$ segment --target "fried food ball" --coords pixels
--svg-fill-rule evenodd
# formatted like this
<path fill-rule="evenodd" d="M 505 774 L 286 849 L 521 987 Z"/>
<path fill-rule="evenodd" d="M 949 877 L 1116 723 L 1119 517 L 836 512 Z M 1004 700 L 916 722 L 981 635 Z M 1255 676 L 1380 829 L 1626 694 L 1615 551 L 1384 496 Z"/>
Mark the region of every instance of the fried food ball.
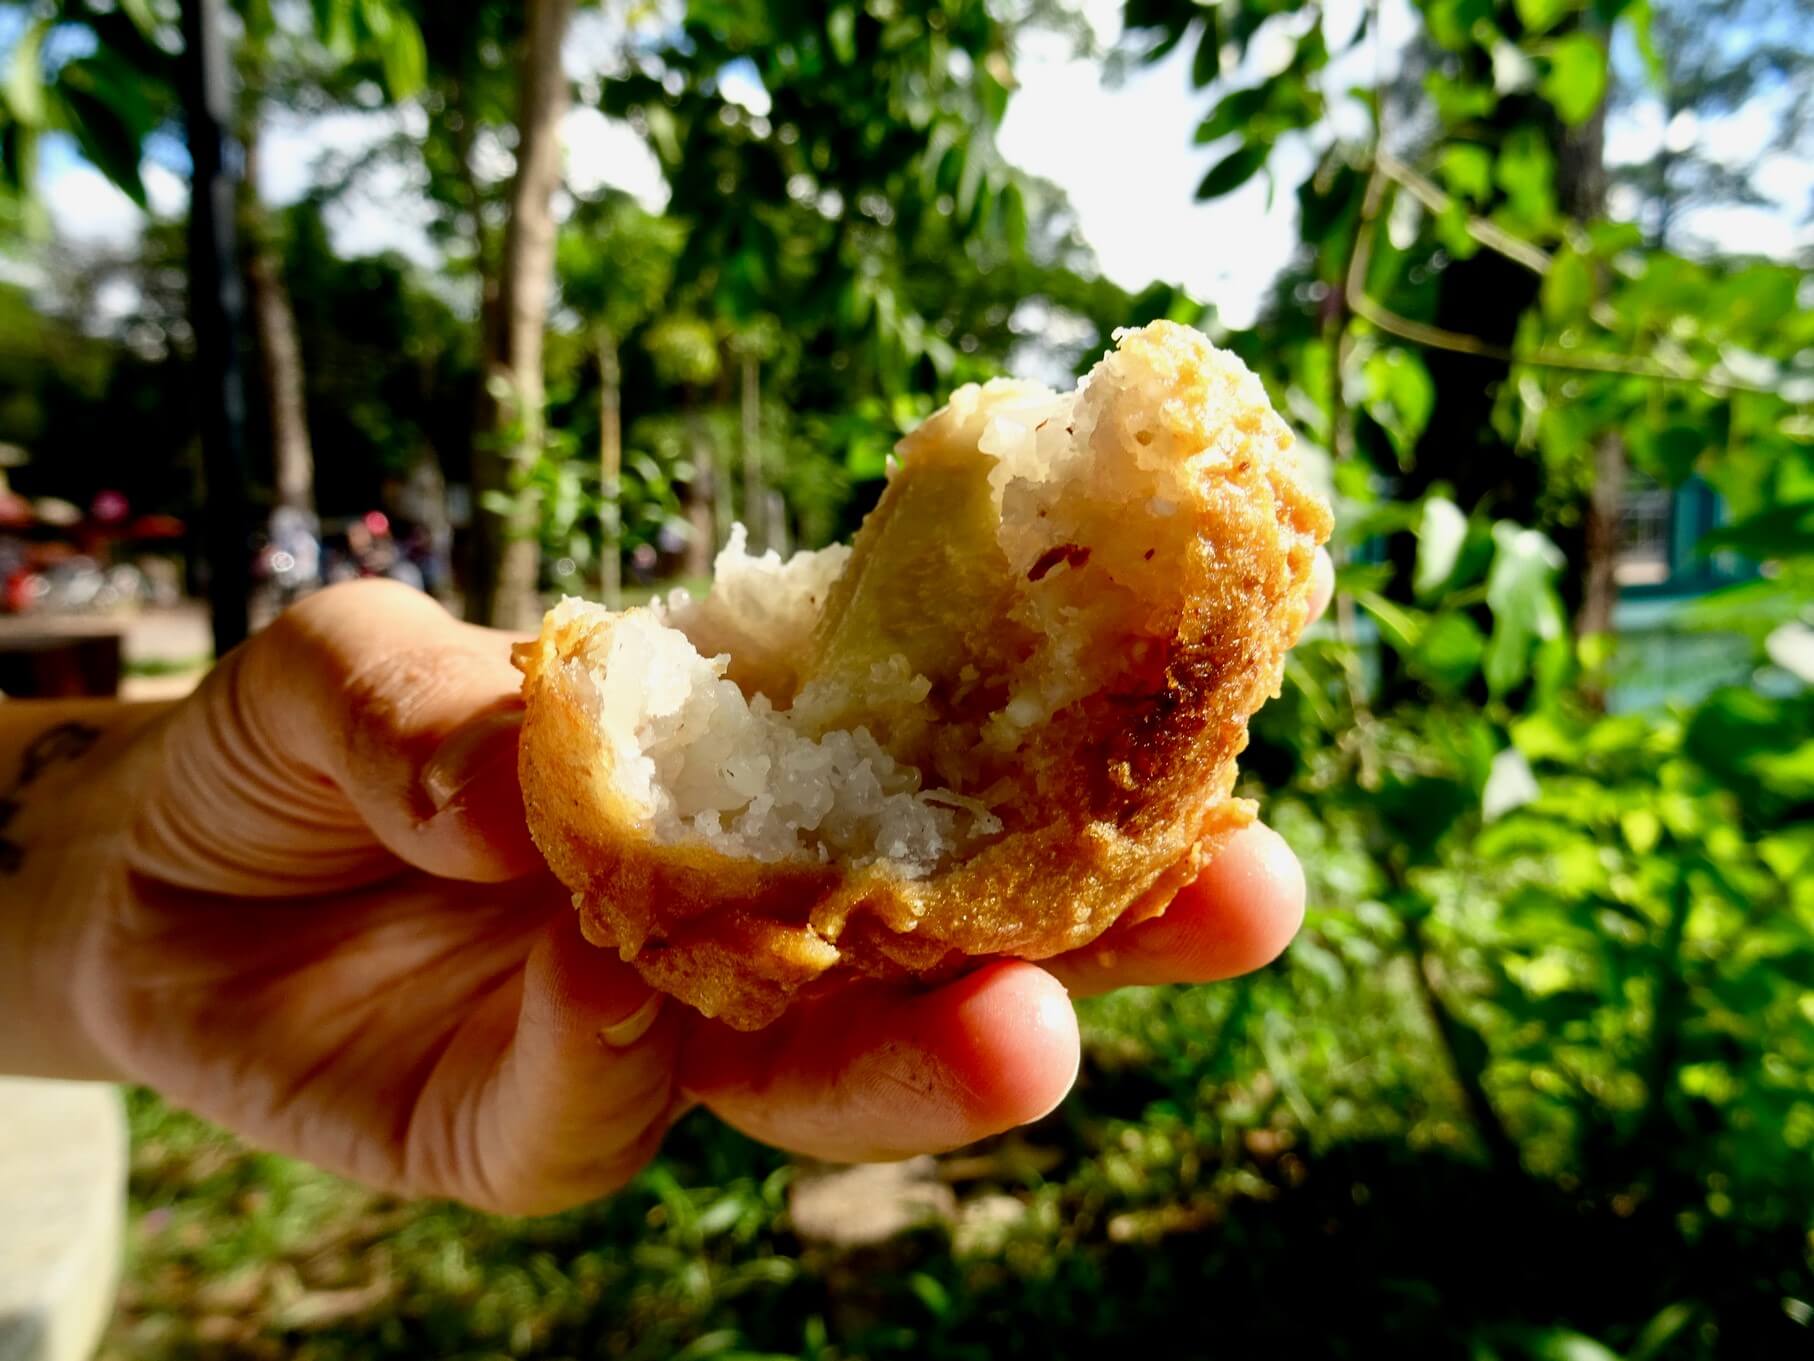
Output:
<path fill-rule="evenodd" d="M 944 976 L 983 956 L 1048 957 L 1086 945 L 1115 923 L 1157 916 L 1223 838 L 1255 815 L 1232 791 L 1250 716 L 1279 689 L 1286 652 L 1305 627 L 1314 553 L 1331 529 L 1330 512 L 1294 460 L 1291 437 L 1246 366 L 1189 328 L 1161 321 L 1126 333 L 1071 395 L 1010 379 L 967 386 L 902 442 L 881 501 L 849 547 L 752 558 L 739 531 L 719 559 L 711 593 L 618 612 L 569 598 L 549 613 L 538 638 L 516 649 L 527 701 L 520 770 L 532 835 L 580 910 L 587 939 L 620 952 L 653 985 L 742 1030 L 768 1025 L 795 999 L 855 977 Z"/>

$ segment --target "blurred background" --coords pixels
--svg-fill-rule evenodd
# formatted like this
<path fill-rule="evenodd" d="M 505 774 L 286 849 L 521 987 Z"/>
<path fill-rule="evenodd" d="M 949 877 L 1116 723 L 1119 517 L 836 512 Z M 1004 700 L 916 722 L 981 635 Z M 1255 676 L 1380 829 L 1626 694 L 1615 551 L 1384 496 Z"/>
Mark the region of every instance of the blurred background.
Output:
<path fill-rule="evenodd" d="M 807 1168 L 693 1117 L 631 1191 L 592 1210 L 521 1223 L 387 1199 L 235 1142 L 136 1093 L 129 1262 L 109 1357 L 983 1358 L 1156 1349 L 1187 1355 L 1439 1356 L 1584 1360 L 1814 1355 L 1814 294 L 1814 16 L 1802 0 L 911 0 L 478 3 L 474 0 L 37 0 L 0 6 L 0 691 L 179 694 L 243 631 L 326 580 L 392 575 L 483 621 L 520 626 L 560 591 L 624 601 L 705 576 L 735 522 L 779 552 L 846 535 L 875 498 L 890 446 L 956 384 L 1007 371 L 1067 384 L 1123 327 L 1164 315 L 1202 327 L 1259 371 L 1339 506 L 1340 595 L 1256 724 L 1245 780 L 1308 866 L 1309 923 L 1280 965 L 1219 988 L 1129 992 L 1085 1007 L 1087 1057 L 1075 1097 L 1039 1126 L 983 1147 L 880 1171 Z"/>

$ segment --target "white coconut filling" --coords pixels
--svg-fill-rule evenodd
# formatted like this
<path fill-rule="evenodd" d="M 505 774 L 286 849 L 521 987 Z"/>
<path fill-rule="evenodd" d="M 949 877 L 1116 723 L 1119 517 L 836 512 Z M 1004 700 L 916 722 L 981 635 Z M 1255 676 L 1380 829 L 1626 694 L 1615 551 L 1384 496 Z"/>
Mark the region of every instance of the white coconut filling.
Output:
<path fill-rule="evenodd" d="M 804 856 L 860 864 L 886 858 L 909 876 L 923 875 L 962 843 L 999 832 L 1002 824 L 981 804 L 948 791 L 922 789 L 919 771 L 895 761 L 863 728 L 806 736 L 760 692 L 751 700 L 726 675 L 727 657 L 704 658 L 684 634 L 638 611 L 617 620 L 603 663 L 588 668 L 601 727 L 613 747 L 612 778 L 618 792 L 645 810 L 656 838 L 667 843 L 700 840 L 728 854 L 765 861 Z"/>

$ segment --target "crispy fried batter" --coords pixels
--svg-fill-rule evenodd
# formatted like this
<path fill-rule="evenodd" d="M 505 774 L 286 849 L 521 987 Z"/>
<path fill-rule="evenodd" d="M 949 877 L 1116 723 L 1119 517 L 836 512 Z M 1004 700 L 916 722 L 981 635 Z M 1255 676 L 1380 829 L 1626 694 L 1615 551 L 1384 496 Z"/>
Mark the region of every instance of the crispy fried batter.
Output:
<path fill-rule="evenodd" d="M 1073 396 L 1005 380 L 963 390 L 900 445 L 901 463 L 852 548 L 779 561 L 726 556 L 712 598 L 617 614 L 567 600 L 516 653 L 528 702 L 520 768 L 532 834 L 558 876 L 573 890 L 589 940 L 616 949 L 654 985 L 741 1029 L 769 1024 L 797 997 L 855 976 L 939 975 L 982 955 L 1041 959 L 1087 944 L 1113 924 L 1157 915 L 1222 836 L 1252 820 L 1252 804 L 1230 797 L 1250 715 L 1279 687 L 1285 653 L 1304 628 L 1314 549 L 1330 532 L 1330 514 L 1291 456 L 1291 437 L 1241 363 L 1183 326 L 1160 323 L 1127 334 Z"/>

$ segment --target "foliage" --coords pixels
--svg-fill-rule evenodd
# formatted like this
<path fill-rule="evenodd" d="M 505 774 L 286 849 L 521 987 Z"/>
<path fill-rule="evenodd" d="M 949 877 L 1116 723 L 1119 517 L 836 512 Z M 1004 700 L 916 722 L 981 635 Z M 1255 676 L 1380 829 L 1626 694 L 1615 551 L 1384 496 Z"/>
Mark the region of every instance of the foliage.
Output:
<path fill-rule="evenodd" d="M 1086 1007 L 1087 1059 L 1075 1100 L 1032 1131 L 939 1164 L 959 1195 L 956 1221 L 855 1253 L 803 1241 L 788 1215 L 794 1165 L 694 1116 L 637 1186 L 612 1202 L 534 1224 L 397 1204 L 243 1149 L 136 1097 L 135 1260 L 113 1354 L 835 1357 L 1079 1355 L 1177 1343 L 1186 1306 L 1206 1353 L 1672 1358 L 1796 1354 L 1814 1323 L 1814 890 L 1814 713 L 1807 656 L 1814 606 L 1814 310 L 1791 264 L 1698 251 L 1661 226 L 1731 182 L 1687 165 L 1624 177 L 1644 197 L 1633 225 L 1607 216 L 1602 113 L 1660 89 L 1671 110 L 1729 108 L 1766 75 L 1797 97 L 1794 33 L 1732 26 L 1769 3 L 1719 6 L 1708 42 L 1684 43 L 1685 8 L 1562 0 L 1416 0 L 1412 42 L 1387 51 L 1374 6 L 1337 32 L 1335 8 L 1291 0 L 1128 0 L 1129 51 L 1186 63 L 1200 98 L 1205 198 L 1265 176 L 1299 205 L 1300 254 L 1255 329 L 1223 337 L 1263 376 L 1339 503 L 1340 597 L 1255 723 L 1245 779 L 1307 865 L 1312 903 L 1304 932 L 1279 967 L 1213 990 L 1133 991 Z M 574 199 L 561 242 L 545 448 L 514 493 L 534 499 L 551 586 L 579 588 L 604 542 L 671 568 L 716 471 L 706 523 L 753 510 L 723 465 L 753 432 L 758 486 L 780 490 L 798 542 L 844 534 L 869 500 L 893 440 L 951 386 L 1018 364 L 1061 374 L 1097 353 L 1114 327 L 1165 315 L 1213 325 L 1196 301 L 1162 284 L 1133 295 L 1096 276 L 1059 191 L 1003 164 L 991 140 L 1013 81 L 1017 28 L 1042 7 L 917 0 L 822 6 L 694 0 L 671 27 L 632 27 L 622 71 L 581 84 L 580 99 L 645 136 L 672 195 L 660 209 L 610 192 Z M 457 480 L 469 464 L 484 291 L 502 220 L 511 105 L 512 7 L 419 5 L 426 125 L 373 156 L 421 172 L 449 267 L 431 286 L 397 260 L 338 260 L 311 200 L 281 234 L 306 355 L 325 502 L 370 497 L 383 468 L 430 448 Z M 10 336 L 0 438 L 131 450 L 147 483 L 182 465 L 188 424 L 157 399 L 178 384 L 185 343 L 168 279 L 181 254 L 168 230 L 131 262 L 86 261 L 52 271 L 65 305 L 0 294 Z M 1677 617 L 1724 650 L 1730 683 L 1624 713 L 1622 644 L 1584 629 L 1609 479 L 1717 494 L 1722 516 L 1676 579 L 1703 593 Z M 596 454 L 612 380 L 623 414 L 622 533 L 611 528 Z M 141 305 L 116 334 L 84 333 L 81 298 L 131 268 Z M 40 52 L 44 109 L 8 85 L 9 117 L 49 126 L 59 67 Z M 1293 142 L 1316 153 L 1302 183 L 1282 181 Z"/>
<path fill-rule="evenodd" d="M 2 7 L 25 25 L 11 49 L 0 97 L 0 182 L 26 196 L 35 192 L 38 138 L 47 131 L 71 134 L 83 155 L 142 208 L 148 205 L 140 166 L 154 134 L 174 134 L 180 102 L 178 75 L 182 42 L 177 0 L 27 0 Z M 274 48 L 286 49 L 293 81 L 307 68 L 315 75 L 355 82 L 374 70 L 394 99 L 411 98 L 423 84 L 425 61 L 421 34 L 411 16 L 389 0 L 313 0 L 298 25 L 296 13 L 268 0 L 244 0 L 237 6 L 243 54 L 257 52 L 260 66 Z"/>
<path fill-rule="evenodd" d="M 1664 134 L 1647 156 L 1614 170 L 1615 178 L 1637 190 L 1647 205 L 1641 220 L 1652 243 L 1674 249 L 1697 248 L 1704 253 L 1717 253 L 1717 243 L 1699 239 L 1692 213 L 1697 208 L 1763 204 L 1769 200 L 1758 185 L 1758 160 L 1723 156 L 1704 144 L 1705 122 L 1735 113 L 1758 91 L 1768 91 L 1777 104 L 1769 149 L 1786 151 L 1804 143 L 1814 127 L 1814 90 L 1805 73 L 1814 56 L 1814 38 L 1796 4 L 1771 0 L 1723 0 L 1712 8 L 1702 0 L 1652 0 L 1648 40 L 1639 52 L 1626 56 L 1645 63 L 1651 79 L 1616 93 L 1620 106 L 1632 108 L 1643 98 L 1656 100 Z M 1703 41 L 1711 16 L 1718 25 L 1720 41 Z"/>
<path fill-rule="evenodd" d="M 175 60 L 170 54 L 176 7 L 150 0 L 107 5 L 55 2 L 6 5 L 5 10 L 24 27 L 8 55 L 0 108 L 0 178 L 12 192 L 29 196 L 35 187 L 39 139 L 47 132 L 72 136 L 83 155 L 142 207 L 147 202 L 140 167 L 145 140 L 170 122 L 175 113 Z"/>

